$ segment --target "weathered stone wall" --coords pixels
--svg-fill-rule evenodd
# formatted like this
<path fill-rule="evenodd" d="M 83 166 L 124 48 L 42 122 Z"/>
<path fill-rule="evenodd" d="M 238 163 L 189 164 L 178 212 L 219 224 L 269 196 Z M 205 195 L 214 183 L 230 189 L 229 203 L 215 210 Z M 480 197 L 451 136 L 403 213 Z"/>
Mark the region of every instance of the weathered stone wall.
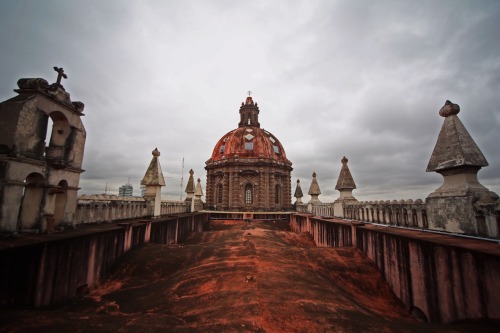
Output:
<path fill-rule="evenodd" d="M 328 221 L 317 217 L 308 216 L 306 215 L 292 214 L 290 218 L 290 226 L 292 231 L 301 233 L 304 232 L 310 233 L 318 247 L 333 247 L 352 246 L 352 228 L 351 223 L 337 221 L 334 223 L 328 223 Z"/>
<path fill-rule="evenodd" d="M 120 197 L 113 195 L 83 195 L 79 198 L 75 216 L 75 224 L 106 222 L 144 217 L 150 217 L 150 212 L 148 209 L 147 203 L 142 197 Z M 166 215 L 183 213 L 187 213 L 190 209 L 189 204 L 183 201 L 162 201 L 161 208 L 161 214 Z"/>
<path fill-rule="evenodd" d="M 291 214 L 290 224 L 293 231 L 310 233 L 318 246 L 329 246 L 333 247 L 350 246 L 356 247 L 365 253 L 381 271 L 394 292 L 411 312 L 418 316 L 424 316 L 428 321 L 446 323 L 469 319 L 500 319 L 500 279 L 500 251 L 496 243 L 466 238 L 458 238 L 451 236 L 421 231 L 370 225 L 359 222 L 336 219 L 328 219 L 302 214 Z"/>
<path fill-rule="evenodd" d="M 100 282 L 119 257 L 125 252 L 148 242 L 166 244 L 182 242 L 190 231 L 201 231 L 208 228 L 208 214 L 187 214 L 173 217 L 114 225 L 104 224 L 83 226 L 75 231 L 29 239 L 25 242 L 20 241 L 3 242 L 0 253 L 0 306 L 24 306 L 33 307 L 52 306 L 63 302 L 85 292 Z"/>
<path fill-rule="evenodd" d="M 474 249 L 463 248 L 459 243 L 467 241 L 457 239 L 455 244 L 444 244 L 406 236 L 390 233 L 365 226 L 360 226 L 357 231 L 357 247 L 365 253 L 379 268 L 395 294 L 399 297 L 410 311 L 423 312 L 429 321 L 449 323 L 461 320 L 485 318 L 492 319 L 500 319 L 500 295 L 498 291 L 500 287 L 500 257 L 496 254 L 492 254 Z"/>
<path fill-rule="evenodd" d="M 497 196 L 492 191 L 482 197 L 472 196 L 450 196 L 446 197 L 430 196 L 426 199 L 426 203 L 429 213 L 429 229 L 442 230 L 455 233 L 461 233 L 485 237 L 500 238 L 500 222 L 498 215 L 500 212 L 500 199 L 495 200 L 493 196 Z"/>
<path fill-rule="evenodd" d="M 289 165 L 265 158 L 254 159 L 234 157 L 223 161 L 214 162 L 206 166 L 207 174 L 206 197 L 206 206 L 210 209 L 233 211 L 279 211 L 291 209 L 291 178 L 290 174 L 291 168 Z M 250 183 L 252 187 L 252 203 L 245 203 L 245 188 Z M 274 192 L 277 184 L 281 193 Z M 219 197 L 219 189 L 222 188 L 222 192 Z"/>

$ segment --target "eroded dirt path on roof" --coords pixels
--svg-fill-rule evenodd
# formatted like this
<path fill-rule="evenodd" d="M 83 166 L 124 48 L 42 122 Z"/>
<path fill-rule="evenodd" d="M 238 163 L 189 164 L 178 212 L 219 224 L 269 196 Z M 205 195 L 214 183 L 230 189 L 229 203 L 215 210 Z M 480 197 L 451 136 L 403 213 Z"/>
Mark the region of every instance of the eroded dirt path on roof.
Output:
<path fill-rule="evenodd" d="M 446 332 L 463 331 L 453 326 L 422 324 L 411 317 L 391 292 L 375 267 L 356 250 L 349 248 L 317 248 L 309 235 L 289 232 L 286 222 L 253 222 L 254 229 L 247 229 L 244 222 L 216 221 L 212 223 L 213 231 L 193 234 L 183 245 L 149 245 L 125 255 L 110 278 L 84 299 L 76 301 L 62 309 L 47 311 L 6 311 L 0 317 L 7 324 L 3 327 L 6 331 L 19 332 L 45 331 L 50 332 Z"/>

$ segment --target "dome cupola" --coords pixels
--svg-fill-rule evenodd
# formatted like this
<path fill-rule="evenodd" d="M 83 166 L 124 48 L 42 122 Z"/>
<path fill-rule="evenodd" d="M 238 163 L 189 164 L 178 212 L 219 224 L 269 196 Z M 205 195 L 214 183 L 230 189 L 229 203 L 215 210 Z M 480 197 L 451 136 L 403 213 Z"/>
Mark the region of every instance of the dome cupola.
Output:
<path fill-rule="evenodd" d="M 240 114 L 240 118 L 239 127 L 251 126 L 260 128 L 260 124 L 258 120 L 259 110 L 257 103 L 255 103 L 250 95 L 249 95 L 244 103 L 242 102 L 239 112 Z"/>
<path fill-rule="evenodd" d="M 214 162 L 224 160 L 235 158 L 246 159 L 250 158 L 261 159 L 268 159 L 278 162 L 291 165 L 291 163 L 286 157 L 285 151 L 280 141 L 270 132 L 261 128 L 258 120 L 259 110 L 257 103 L 254 102 L 251 96 L 248 96 L 245 101 L 241 106 L 239 111 L 240 115 L 240 121 L 237 128 L 225 134 L 217 143 L 214 148 L 210 161 Z"/>
<path fill-rule="evenodd" d="M 258 211 L 287 210 L 291 208 L 291 192 L 290 175 L 292 168 L 292 164 L 287 158 L 281 142 L 270 132 L 261 128 L 258 117 L 260 111 L 250 94 L 239 108 L 240 118 L 237 128 L 228 132 L 219 139 L 214 148 L 210 159 L 206 162 L 207 178 L 207 206 L 215 210 Z"/>

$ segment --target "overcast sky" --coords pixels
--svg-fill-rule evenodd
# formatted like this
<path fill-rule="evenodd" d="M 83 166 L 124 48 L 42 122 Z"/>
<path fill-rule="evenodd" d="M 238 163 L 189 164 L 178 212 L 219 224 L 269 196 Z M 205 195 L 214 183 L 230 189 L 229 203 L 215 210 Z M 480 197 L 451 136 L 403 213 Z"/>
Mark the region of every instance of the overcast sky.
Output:
<path fill-rule="evenodd" d="M 204 192 L 206 182 L 205 161 L 209 159 L 216 142 L 239 123 L 239 108 L 249 89 L 260 108 L 260 124 L 280 140 L 293 167 L 292 176 L 292 194 L 298 178 L 306 194 L 311 182 L 311 174 L 316 171 L 324 202 L 332 202 L 338 195 L 335 186 L 344 154 L 349 160 L 349 166 L 358 188 L 352 193 L 360 200 L 423 199 L 442 184 L 442 176 L 425 171 L 443 121 L 438 112 L 447 99 L 461 106 L 460 118 L 490 164 L 478 173 L 481 184 L 500 194 L 500 1 L 289 1 L 146 1 L 48 1 L 1 0 L 0 8 L 0 101 L 13 97 L 17 79 L 24 77 L 41 77 L 52 83 L 57 78 L 52 66 L 63 67 L 68 76 L 62 83 L 73 99 L 85 103 L 84 120 L 87 137 L 80 194 L 104 193 L 106 181 L 113 194 L 130 178 L 135 194 L 139 196 L 139 184 L 149 164 L 155 146 L 161 151 L 160 161 L 167 183 L 163 199 L 183 199 L 189 169 L 193 168 L 195 178 L 201 178 Z M 182 173 L 184 177 L 182 192 L 180 187 Z"/>

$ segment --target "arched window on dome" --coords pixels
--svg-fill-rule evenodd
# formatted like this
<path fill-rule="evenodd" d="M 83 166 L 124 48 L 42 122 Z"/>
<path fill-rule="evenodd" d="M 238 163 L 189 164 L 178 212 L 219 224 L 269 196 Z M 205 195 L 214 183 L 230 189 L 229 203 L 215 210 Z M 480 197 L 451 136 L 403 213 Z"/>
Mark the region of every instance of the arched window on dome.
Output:
<path fill-rule="evenodd" d="M 281 202 L 281 186 L 278 184 L 276 184 L 275 187 L 275 204 L 280 204 Z"/>
<path fill-rule="evenodd" d="M 223 201 L 223 186 L 222 184 L 218 184 L 217 187 L 217 201 L 220 205 Z"/>
<path fill-rule="evenodd" d="M 253 187 L 251 184 L 247 184 L 246 186 L 245 184 L 245 204 L 252 204 L 253 202 Z"/>

